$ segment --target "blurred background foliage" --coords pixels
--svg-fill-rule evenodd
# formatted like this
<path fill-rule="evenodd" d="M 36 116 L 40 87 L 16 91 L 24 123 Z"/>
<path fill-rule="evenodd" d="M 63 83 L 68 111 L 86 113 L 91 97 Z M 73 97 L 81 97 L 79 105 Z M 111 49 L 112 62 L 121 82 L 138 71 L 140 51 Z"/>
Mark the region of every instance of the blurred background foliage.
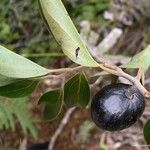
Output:
<path fill-rule="evenodd" d="M 50 65 L 54 59 L 52 58 L 63 56 L 63 55 L 60 49 L 54 39 L 49 33 L 44 24 L 39 12 L 38 5 L 38 1 L 36 0 L 28 0 L 24 1 L 16 0 L 4 0 L 0 2 L 0 43 L 13 51 L 25 56 L 29 57 L 34 60 L 38 63 L 42 65 Z M 74 1 L 76 0 L 70 1 L 64 0 L 65 5 L 70 15 L 77 26 L 78 28 L 79 26 L 79 22 L 82 20 L 88 20 L 103 24 L 106 22 L 101 15 L 102 14 L 104 10 L 108 9 L 110 1 L 106 0 L 80 0 Z M 51 53 L 52 54 L 47 54 L 47 53 Z"/>
<path fill-rule="evenodd" d="M 0 23 L 1 21 L 0 28 L 0 43 L 7 47 L 8 48 L 22 55 L 26 55 L 29 56 L 36 53 L 41 54 L 43 54 L 52 51 L 57 52 L 57 45 L 52 37 L 48 32 L 41 18 L 38 8 L 38 1 L 36 0 L 28 0 L 24 1 L 16 0 L 5 0 L 0 2 Z M 46 64 L 49 63 L 49 59 L 45 59 L 45 56 L 43 60 L 43 58 L 38 58 L 38 63 L 42 64 Z"/>
<path fill-rule="evenodd" d="M 85 20 L 94 21 L 101 24 L 105 23 L 105 21 L 101 14 L 107 9 L 108 9 L 110 5 L 110 1 L 106 0 L 78 0 L 71 3 L 70 2 L 69 0 L 68 1 L 68 6 L 70 5 L 70 7 L 68 7 L 68 10 L 73 18 L 77 19 L 78 21 Z"/>

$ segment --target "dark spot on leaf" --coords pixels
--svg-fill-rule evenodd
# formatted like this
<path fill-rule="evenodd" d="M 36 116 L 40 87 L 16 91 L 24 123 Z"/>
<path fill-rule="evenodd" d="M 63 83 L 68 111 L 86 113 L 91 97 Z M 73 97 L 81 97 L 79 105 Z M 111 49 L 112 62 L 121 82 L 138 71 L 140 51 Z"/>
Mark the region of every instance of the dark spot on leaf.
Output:
<path fill-rule="evenodd" d="M 75 51 L 76 59 L 77 59 L 80 48 L 78 47 Z"/>

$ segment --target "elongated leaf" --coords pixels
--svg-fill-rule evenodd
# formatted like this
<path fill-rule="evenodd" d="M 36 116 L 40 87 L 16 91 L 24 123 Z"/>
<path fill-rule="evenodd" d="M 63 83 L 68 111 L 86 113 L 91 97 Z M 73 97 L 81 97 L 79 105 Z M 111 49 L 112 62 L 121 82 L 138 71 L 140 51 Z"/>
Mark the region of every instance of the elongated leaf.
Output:
<path fill-rule="evenodd" d="M 149 149 L 150 149 L 150 118 L 146 123 L 143 130 L 144 137 Z"/>
<path fill-rule="evenodd" d="M 142 51 L 133 57 L 130 62 L 121 66 L 123 68 L 143 68 L 143 70 L 145 73 L 148 69 L 150 65 L 150 45 L 148 46 Z"/>
<path fill-rule="evenodd" d="M 0 87 L 3 86 L 7 85 L 16 81 L 17 79 L 4 76 L 0 74 Z"/>
<path fill-rule="evenodd" d="M 52 120 L 56 118 L 59 114 L 61 111 L 63 99 L 63 95 L 62 91 L 57 89 L 58 90 L 55 90 L 47 92 L 43 95 L 42 96 L 39 101 L 39 104 L 44 103 L 45 105 L 43 113 L 44 119 L 48 120 Z"/>
<path fill-rule="evenodd" d="M 76 29 L 67 12 L 61 0 L 39 0 L 39 2 L 41 13 L 46 23 L 53 34 L 56 40 L 61 47 L 63 51 L 70 59 L 76 63 L 80 64 L 84 66 L 88 66 L 95 67 L 98 65 L 94 59 L 92 58 L 85 45 L 81 39 L 79 34 Z"/>
<path fill-rule="evenodd" d="M 0 87 L 0 96 L 2 96 L 11 98 L 15 98 L 24 97 L 32 93 L 35 88 L 37 85 L 39 81 L 27 80 L 22 80 L 24 81 L 19 81 L 9 84 L 5 86 Z"/>
<path fill-rule="evenodd" d="M 149 60 L 150 56 L 150 45 L 148 46 L 142 51 L 133 57 L 130 62 L 121 66 L 123 68 L 141 68 L 143 70 L 142 77 L 142 82 L 144 85 L 145 76 L 144 74 L 148 69 L 150 65 L 150 58 Z"/>
<path fill-rule="evenodd" d="M 14 78 L 29 78 L 41 76 L 45 75 L 50 72 L 48 69 L 44 68 L 33 62 L 9 50 L 2 46 L 0 46 L 0 74 L 7 77 Z"/>
<path fill-rule="evenodd" d="M 89 102 L 90 98 L 90 90 L 88 82 L 84 74 L 78 74 L 73 77 L 65 84 L 64 89 L 64 101 L 67 107 L 71 107 L 76 106 L 76 105 L 80 107 L 85 108 Z"/>

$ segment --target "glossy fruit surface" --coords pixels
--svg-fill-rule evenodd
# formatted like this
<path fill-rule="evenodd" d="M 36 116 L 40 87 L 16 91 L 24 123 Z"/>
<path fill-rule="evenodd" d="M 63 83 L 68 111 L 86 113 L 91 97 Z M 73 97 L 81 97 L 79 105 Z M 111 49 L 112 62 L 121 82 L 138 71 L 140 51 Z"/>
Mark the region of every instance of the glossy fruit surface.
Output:
<path fill-rule="evenodd" d="M 137 120 L 142 114 L 144 110 L 145 106 L 145 101 L 144 96 L 140 93 L 138 89 L 133 86 L 120 83 L 112 85 L 109 85 L 105 87 L 96 94 L 93 99 L 91 105 L 91 116 L 96 125 L 102 129 L 106 130 L 111 131 L 121 130 L 127 128 L 136 122 Z"/>

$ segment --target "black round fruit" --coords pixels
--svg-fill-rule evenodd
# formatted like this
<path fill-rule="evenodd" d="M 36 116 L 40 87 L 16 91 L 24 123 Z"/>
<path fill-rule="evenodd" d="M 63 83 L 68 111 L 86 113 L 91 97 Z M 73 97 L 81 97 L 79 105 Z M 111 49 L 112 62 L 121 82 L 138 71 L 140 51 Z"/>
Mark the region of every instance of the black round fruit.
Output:
<path fill-rule="evenodd" d="M 93 120 L 97 126 L 105 130 L 112 131 L 121 130 L 127 128 L 136 122 L 136 121 L 142 114 L 144 110 L 145 106 L 145 101 L 144 97 L 140 92 L 135 86 L 127 85 L 128 84 L 117 83 L 119 84 L 109 85 L 105 87 L 96 94 L 93 99 L 91 105 L 91 115 Z"/>

